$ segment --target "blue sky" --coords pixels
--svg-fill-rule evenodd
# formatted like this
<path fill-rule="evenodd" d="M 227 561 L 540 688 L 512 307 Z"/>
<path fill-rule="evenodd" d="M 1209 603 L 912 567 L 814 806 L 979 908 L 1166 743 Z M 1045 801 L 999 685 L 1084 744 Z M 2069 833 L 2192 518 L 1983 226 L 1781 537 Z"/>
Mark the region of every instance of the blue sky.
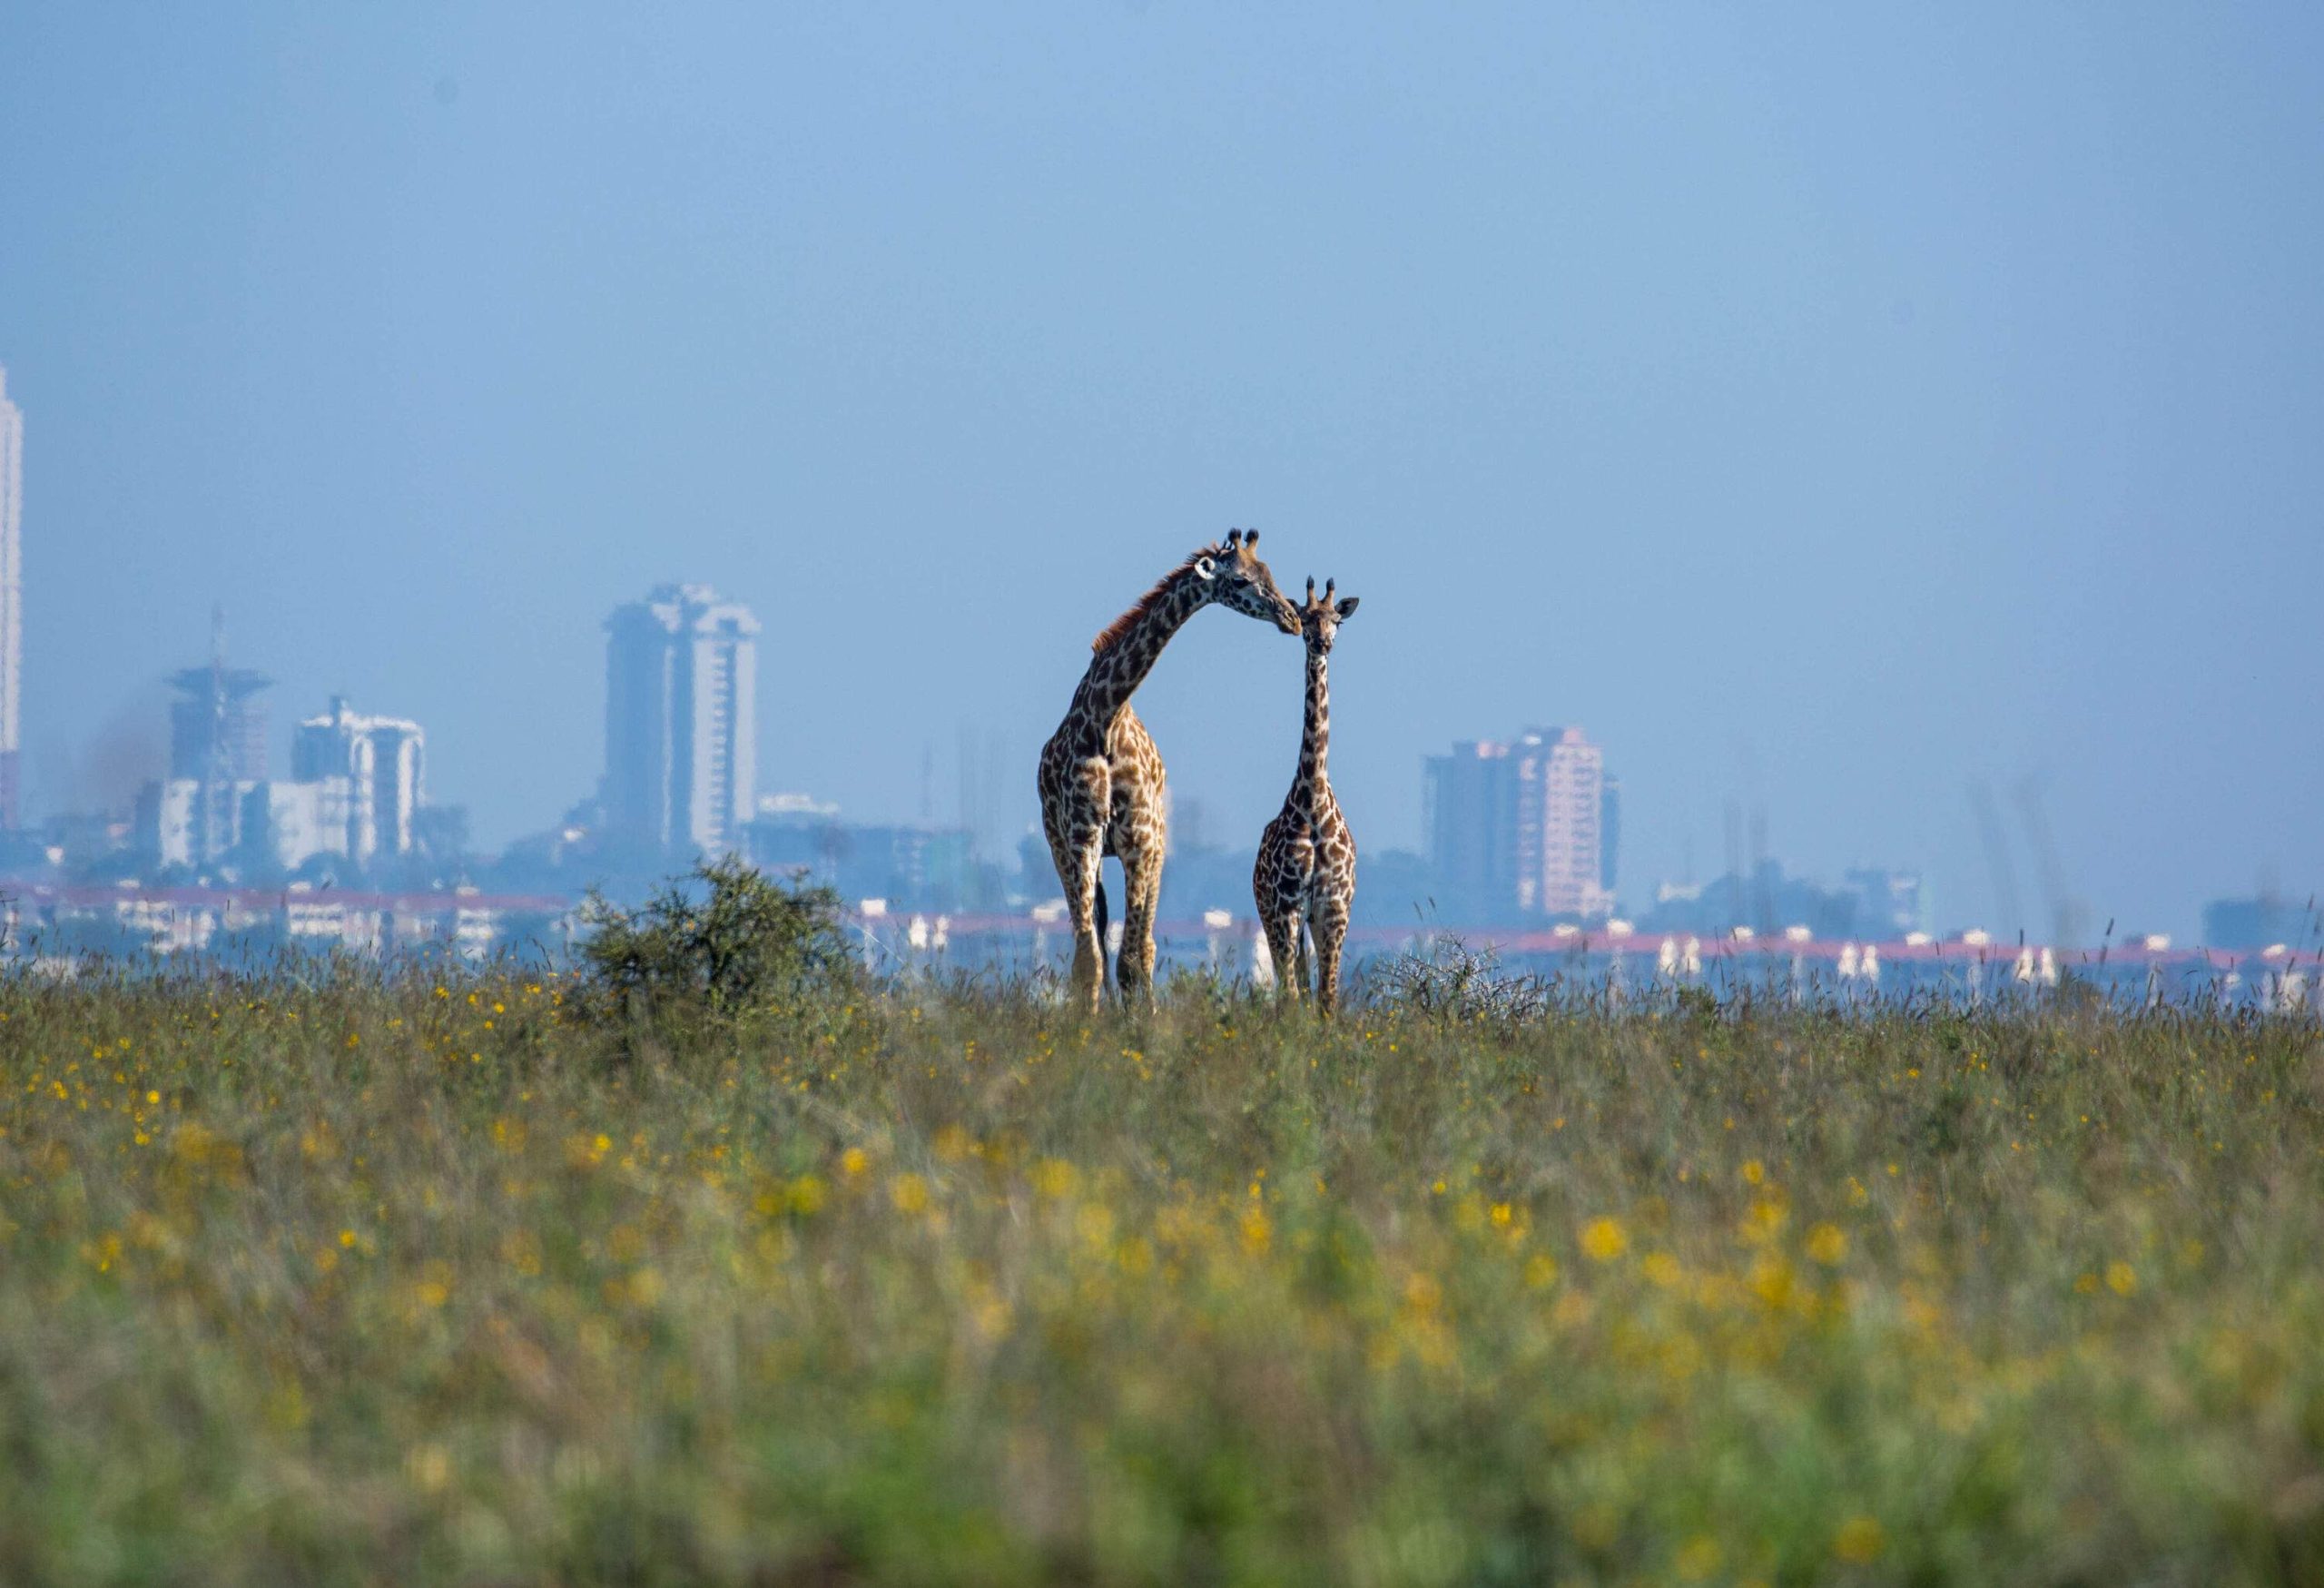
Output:
<path fill-rule="evenodd" d="M 1335 781 L 1367 849 L 1417 842 L 1423 754 L 1531 722 L 1581 723 L 1626 780 L 1624 891 L 1724 863 L 1726 809 L 1762 812 L 1771 852 L 1813 873 L 1866 862 L 1925 867 L 1945 922 L 2001 922 L 1968 790 L 1994 789 L 2029 915 L 2040 895 L 2012 791 L 2040 784 L 2073 890 L 2125 925 L 2190 932 L 2205 897 L 2324 882 L 2317 581 L 2324 399 L 2324 15 L 2312 6 L 1574 7 L 1199 6 L 1151 3 L 993 7 L 491 5 L 11 6 L 0 18 L 0 358 L 27 422 L 27 781 L 53 806 L 135 773 L 162 672 L 203 654 L 211 602 L 225 601 L 236 658 L 275 675 L 278 723 L 336 690 L 429 727 L 432 785 L 496 842 L 547 822 L 594 784 L 601 753 L 603 612 L 659 579 L 713 581 L 762 614 L 762 784 L 812 791 L 865 818 L 917 816 L 929 746 L 948 814 L 960 725 L 1000 740 L 1028 819 L 1032 763 L 1102 625 L 1198 539 L 1255 522 L 1279 576 L 1333 575 L 1365 601 L 1335 655 Z M 1140 701 L 1179 786 L 1225 837 L 1255 835 L 1288 783 L 1300 715 L 1297 648 L 1254 623 L 1209 613 L 1180 637 Z"/>

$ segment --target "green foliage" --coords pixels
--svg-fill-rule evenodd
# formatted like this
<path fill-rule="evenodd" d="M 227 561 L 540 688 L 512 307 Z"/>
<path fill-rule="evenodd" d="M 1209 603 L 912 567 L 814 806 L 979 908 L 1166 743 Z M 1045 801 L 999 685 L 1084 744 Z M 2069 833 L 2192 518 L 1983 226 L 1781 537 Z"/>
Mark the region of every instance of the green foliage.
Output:
<path fill-rule="evenodd" d="M 613 1009 L 665 1021 L 701 1012 L 731 1020 L 815 993 L 840 989 L 857 968 L 839 925 L 837 895 L 826 888 L 790 888 L 732 856 L 697 864 L 689 876 L 672 880 L 639 908 L 623 908 L 593 892 L 582 911 L 589 933 L 580 951 L 596 989 Z"/>
<path fill-rule="evenodd" d="M 2314 1023 L 2053 1008 L 1919 1018 L 1811 1011 L 1423 1012 L 1383 1001 L 1332 1023 L 1184 981 L 1149 1018 L 1084 1020 L 1019 989 L 831 988 L 767 1020 L 679 1021 L 623 1065 L 591 1061 L 626 1040 L 596 1016 L 597 975 L 379 976 L 0 982 L 0 1582 L 1318 1583 L 2317 1583 L 2324 1562 L 2324 1049 Z"/>

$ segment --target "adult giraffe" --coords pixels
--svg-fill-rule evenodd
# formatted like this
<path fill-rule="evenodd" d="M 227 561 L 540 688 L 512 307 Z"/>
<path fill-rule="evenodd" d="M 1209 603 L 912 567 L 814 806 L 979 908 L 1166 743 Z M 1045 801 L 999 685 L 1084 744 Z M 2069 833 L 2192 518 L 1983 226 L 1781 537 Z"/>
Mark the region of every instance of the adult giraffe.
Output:
<path fill-rule="evenodd" d="M 1149 735 L 1128 703 L 1171 637 L 1197 610 L 1215 602 L 1298 635 L 1299 614 L 1255 553 L 1259 532 L 1231 530 L 1225 543 L 1199 547 L 1096 637 L 1093 656 L 1060 725 L 1042 749 L 1037 772 L 1043 825 L 1068 904 L 1075 942 L 1071 990 L 1078 1005 L 1096 1010 L 1104 984 L 1105 902 L 1100 881 L 1101 858 L 1109 853 L 1121 860 L 1126 885 L 1124 932 L 1116 978 L 1124 996 L 1150 996 L 1155 954 L 1153 927 L 1167 837 L 1164 765 Z"/>

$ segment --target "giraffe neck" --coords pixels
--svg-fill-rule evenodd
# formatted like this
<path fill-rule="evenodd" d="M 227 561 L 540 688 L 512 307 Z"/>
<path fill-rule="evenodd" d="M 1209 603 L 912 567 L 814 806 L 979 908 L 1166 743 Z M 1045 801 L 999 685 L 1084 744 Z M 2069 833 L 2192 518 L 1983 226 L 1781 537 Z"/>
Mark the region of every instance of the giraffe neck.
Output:
<path fill-rule="evenodd" d="M 1322 652 L 1310 649 L 1306 658 L 1306 679 L 1302 746 L 1295 797 L 1303 790 L 1311 804 L 1319 793 L 1328 787 L 1327 756 L 1329 739 L 1329 717 L 1327 658 Z"/>
<path fill-rule="evenodd" d="M 1102 729 L 1109 726 L 1154 666 L 1171 637 L 1207 599 L 1208 587 L 1194 572 L 1183 569 L 1172 576 L 1126 631 L 1094 656 L 1077 692 L 1075 708 Z"/>

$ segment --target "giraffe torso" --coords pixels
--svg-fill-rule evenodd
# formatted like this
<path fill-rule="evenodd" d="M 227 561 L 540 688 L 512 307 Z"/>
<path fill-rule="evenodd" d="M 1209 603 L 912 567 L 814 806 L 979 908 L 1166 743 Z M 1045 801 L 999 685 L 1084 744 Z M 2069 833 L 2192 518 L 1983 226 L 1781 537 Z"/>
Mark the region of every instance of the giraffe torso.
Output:
<path fill-rule="evenodd" d="M 1264 915 L 1270 907 L 1278 914 L 1311 918 L 1322 912 L 1344 912 L 1353 903 L 1357 854 L 1352 833 L 1327 783 L 1307 799 L 1289 799 L 1264 832 L 1254 874 L 1255 901 Z"/>
<path fill-rule="evenodd" d="M 1124 706 L 1104 725 L 1069 716 L 1045 745 L 1039 764 L 1039 785 L 1045 835 L 1054 850 L 1083 834 L 1096 834 L 1104 853 L 1129 862 L 1167 843 L 1166 769 L 1152 737 L 1132 708 Z"/>

